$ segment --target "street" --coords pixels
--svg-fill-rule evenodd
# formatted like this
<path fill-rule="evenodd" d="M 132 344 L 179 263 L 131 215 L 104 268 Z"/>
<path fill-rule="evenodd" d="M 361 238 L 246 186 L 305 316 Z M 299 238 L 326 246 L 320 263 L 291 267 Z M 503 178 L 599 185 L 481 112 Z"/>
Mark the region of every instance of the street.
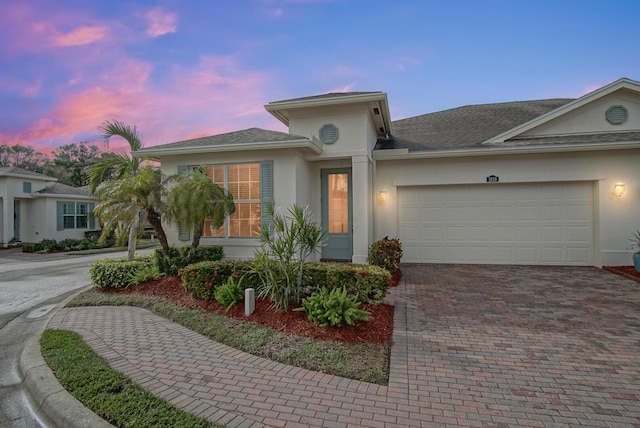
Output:
<path fill-rule="evenodd" d="M 82 256 L 77 256 L 61 253 L 45 255 L 21 253 L 19 249 L 0 250 L 0 427 L 13 427 L 36 428 L 50 426 L 47 422 L 39 419 L 31 409 L 23 390 L 18 369 L 18 360 L 27 338 L 42 333 L 56 305 L 74 293 L 90 284 L 88 269 L 93 261 L 105 258 L 125 257 L 127 252 L 116 252 Z M 143 250 L 146 254 L 151 250 Z"/>

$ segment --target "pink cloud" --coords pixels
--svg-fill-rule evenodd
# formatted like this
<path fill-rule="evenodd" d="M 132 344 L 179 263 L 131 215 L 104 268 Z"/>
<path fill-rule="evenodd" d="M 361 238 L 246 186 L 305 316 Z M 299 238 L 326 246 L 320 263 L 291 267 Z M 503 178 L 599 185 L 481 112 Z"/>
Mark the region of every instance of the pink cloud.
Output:
<path fill-rule="evenodd" d="M 61 34 L 53 37 L 52 42 L 52 46 L 65 47 L 85 45 L 103 40 L 107 37 L 108 29 L 106 26 L 81 26 L 65 34 Z"/>
<path fill-rule="evenodd" d="M 176 23 L 177 19 L 177 14 L 167 12 L 159 7 L 155 7 L 147 12 L 145 15 L 148 25 L 146 32 L 150 37 L 156 37 L 167 34 L 177 32 L 177 27 Z"/>
<path fill-rule="evenodd" d="M 28 144 L 36 147 L 55 146 L 80 141 L 98 141 L 98 127 L 106 120 L 121 120 L 130 125 L 136 125 L 144 138 L 145 146 L 149 146 L 256 126 L 265 128 L 280 129 L 278 122 L 265 112 L 263 106 L 267 101 L 261 91 L 270 78 L 267 74 L 243 69 L 233 57 L 204 57 L 193 67 L 176 66 L 160 87 L 149 79 L 154 69 L 149 63 L 128 58 L 116 59 L 111 67 L 94 77 L 95 83 L 88 87 L 65 85 L 65 91 L 74 91 L 63 98 L 46 114 L 36 119 L 21 132 L 0 134 L 0 141 L 6 144 Z M 110 150 L 126 149 L 126 142 L 110 142 Z"/>

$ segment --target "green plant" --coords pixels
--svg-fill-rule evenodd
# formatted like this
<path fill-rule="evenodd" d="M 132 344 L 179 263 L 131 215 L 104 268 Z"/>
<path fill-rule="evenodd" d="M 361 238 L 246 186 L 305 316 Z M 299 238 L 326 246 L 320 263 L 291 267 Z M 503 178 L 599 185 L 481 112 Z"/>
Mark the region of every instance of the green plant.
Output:
<path fill-rule="evenodd" d="M 379 304 L 385 296 L 391 279 L 391 274 L 386 270 L 377 266 L 346 263 L 306 263 L 303 279 L 303 289 L 309 294 L 322 288 L 332 289 L 345 287 L 350 295 L 354 295 L 358 301 L 368 304 Z"/>
<path fill-rule="evenodd" d="M 371 244 L 368 254 L 367 261 L 370 264 L 381 267 L 391 272 L 399 270 L 402 256 L 403 255 L 402 246 L 398 238 L 390 239 L 386 237 Z"/>
<path fill-rule="evenodd" d="M 29 253 L 34 253 L 36 250 L 36 244 L 24 244 L 22 248 L 22 252 Z"/>
<path fill-rule="evenodd" d="M 291 301 L 300 302 L 303 272 L 306 259 L 314 253 L 323 243 L 325 239 L 325 232 L 312 219 L 308 208 L 295 205 L 288 209 L 287 214 L 281 214 L 276 212 L 273 204 L 269 204 L 268 209 L 269 216 L 272 217 L 272 225 L 263 227 L 260 236 L 262 249 L 255 254 L 254 267 L 262 280 L 262 285 L 258 291 L 259 297 L 270 299 L 274 308 L 278 310 L 288 310 Z"/>
<path fill-rule="evenodd" d="M 165 255 L 161 249 L 156 249 L 154 253 L 161 274 L 170 275 L 176 275 L 180 269 L 185 268 L 188 264 L 192 264 L 204 261 L 212 261 L 221 260 L 225 254 L 222 246 L 199 246 L 189 261 L 190 246 L 177 247 L 169 247 L 168 257 L 169 261 L 167 268 L 165 268 L 164 259 Z"/>
<path fill-rule="evenodd" d="M 227 311 L 238 303 L 243 300 L 243 292 L 241 287 L 243 279 L 243 276 L 239 279 L 237 285 L 235 282 L 233 276 L 229 276 L 226 283 L 216 288 L 214 292 L 214 296 L 216 301 L 225 306 Z"/>
<path fill-rule="evenodd" d="M 303 300 L 302 307 L 293 310 L 305 312 L 311 322 L 321 327 L 325 327 L 329 326 L 336 327 L 340 326 L 344 323 L 351 325 L 360 320 L 367 321 L 371 313 L 358 308 L 360 305 L 355 296 L 348 295 L 346 287 L 333 289 L 329 292 L 325 287 Z"/>
<path fill-rule="evenodd" d="M 129 261 L 125 258 L 99 260 L 92 263 L 89 270 L 90 277 L 93 284 L 98 288 L 104 289 L 107 288 L 122 288 L 131 284 L 131 277 L 147 266 L 153 266 L 154 260 L 150 255 L 143 257 L 137 257 L 133 261 Z"/>
<path fill-rule="evenodd" d="M 130 285 L 138 285 L 156 279 L 160 276 L 160 271 L 156 263 L 141 266 L 133 272 L 130 272 L 129 279 Z"/>

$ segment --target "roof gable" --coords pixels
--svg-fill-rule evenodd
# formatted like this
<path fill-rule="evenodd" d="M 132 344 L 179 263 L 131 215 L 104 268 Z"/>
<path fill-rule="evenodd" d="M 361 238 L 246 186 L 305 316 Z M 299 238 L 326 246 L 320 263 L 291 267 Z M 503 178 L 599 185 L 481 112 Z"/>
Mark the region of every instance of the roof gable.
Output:
<path fill-rule="evenodd" d="M 625 131 L 626 133 L 635 129 L 627 127 L 616 129 L 601 126 L 598 128 L 574 125 L 575 131 L 571 132 L 572 125 L 566 122 L 572 120 L 579 111 L 584 112 L 587 107 L 601 101 L 606 97 L 612 97 L 614 93 L 626 92 L 640 98 L 640 83 L 627 78 L 621 78 L 612 83 L 583 96 L 555 109 L 487 139 L 482 144 L 489 145 L 500 144 L 519 137 L 529 138 L 543 134 L 554 136 L 553 128 L 550 124 L 565 121 L 565 132 L 563 132 L 556 127 L 555 134 L 574 134 L 578 133 L 589 134 Z M 604 122 L 604 111 L 601 118 Z"/>

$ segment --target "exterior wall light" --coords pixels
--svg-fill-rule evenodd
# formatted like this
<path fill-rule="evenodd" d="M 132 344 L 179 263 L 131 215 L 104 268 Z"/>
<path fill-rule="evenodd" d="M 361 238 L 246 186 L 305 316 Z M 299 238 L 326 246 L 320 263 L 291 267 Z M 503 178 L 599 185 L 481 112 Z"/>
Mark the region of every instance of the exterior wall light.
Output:
<path fill-rule="evenodd" d="M 379 193 L 379 199 L 381 203 L 382 203 L 386 202 L 387 198 L 387 191 L 385 190 L 380 190 Z"/>
<path fill-rule="evenodd" d="M 625 184 L 623 183 L 616 183 L 613 188 L 613 194 L 618 197 L 621 197 L 625 192 Z"/>

